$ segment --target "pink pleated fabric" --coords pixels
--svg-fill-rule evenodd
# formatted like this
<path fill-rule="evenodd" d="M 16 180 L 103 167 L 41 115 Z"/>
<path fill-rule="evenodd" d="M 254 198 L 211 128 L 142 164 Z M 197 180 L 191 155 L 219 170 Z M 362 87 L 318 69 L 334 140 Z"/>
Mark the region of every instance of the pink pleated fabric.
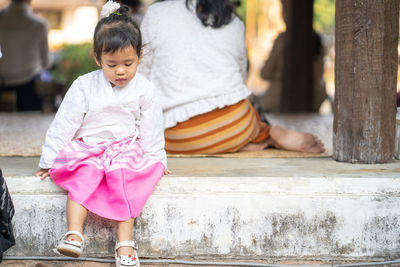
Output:
<path fill-rule="evenodd" d="M 165 167 L 161 162 L 143 156 L 143 151 L 138 141 L 132 142 L 130 137 L 120 141 L 112 142 L 104 142 L 94 145 L 90 145 L 80 140 L 74 140 L 64 147 L 64 148 L 58 155 L 49 173 L 52 179 L 56 184 L 69 192 L 68 195 L 70 199 L 82 205 L 92 212 L 102 217 L 119 221 L 123 221 L 139 216 L 145 204 L 157 183 L 163 175 Z"/>

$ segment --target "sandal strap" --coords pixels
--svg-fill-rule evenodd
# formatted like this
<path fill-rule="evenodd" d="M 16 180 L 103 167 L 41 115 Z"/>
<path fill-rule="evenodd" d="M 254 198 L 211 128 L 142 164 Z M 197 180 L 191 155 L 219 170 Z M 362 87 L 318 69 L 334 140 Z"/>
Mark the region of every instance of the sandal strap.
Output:
<path fill-rule="evenodd" d="M 116 244 L 115 249 L 116 250 L 117 250 L 121 247 L 131 247 L 135 249 L 136 250 L 138 249 L 135 241 L 131 240 L 133 241 L 122 241 Z"/>
<path fill-rule="evenodd" d="M 84 239 L 83 235 L 79 232 L 74 230 L 70 230 L 72 231 L 68 231 L 63 237 L 62 240 L 65 240 L 68 236 L 73 234 L 79 236 L 81 238 L 82 242 L 82 246 L 84 246 Z M 75 241 L 78 242 L 80 241 Z"/>
<path fill-rule="evenodd" d="M 134 261 L 132 258 L 131 258 L 125 255 L 120 255 L 118 259 L 121 265 L 122 264 L 124 266 L 136 266 L 136 256 Z"/>
<path fill-rule="evenodd" d="M 81 243 L 83 242 L 75 241 L 71 241 L 63 239 L 62 241 L 64 244 L 71 245 L 76 247 L 81 248 L 83 244 Z"/>

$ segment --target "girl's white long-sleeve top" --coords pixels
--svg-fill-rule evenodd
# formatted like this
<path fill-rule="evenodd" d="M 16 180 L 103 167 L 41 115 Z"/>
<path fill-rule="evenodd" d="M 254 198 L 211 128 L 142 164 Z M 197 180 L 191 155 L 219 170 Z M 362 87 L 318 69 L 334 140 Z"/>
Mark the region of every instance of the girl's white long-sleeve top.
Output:
<path fill-rule="evenodd" d="M 251 93 L 245 84 L 247 75 L 247 53 L 245 39 L 245 29 L 243 23 L 234 15 L 230 23 L 217 29 L 203 26 L 201 22 L 197 17 L 192 4 L 187 9 L 185 0 L 171 0 L 152 4 L 148 9 L 142 21 L 141 28 L 143 39 L 143 57 L 138 70 L 153 82 L 157 90 L 160 90 L 160 98 L 163 110 L 165 128 L 169 128 L 194 116 L 208 112 L 214 109 L 234 104 L 248 97 Z"/>
<path fill-rule="evenodd" d="M 50 168 L 61 149 L 72 140 L 82 138 L 84 142 L 95 144 L 104 141 L 120 140 L 127 137 L 137 138 L 140 142 L 145 156 L 162 162 L 167 168 L 166 154 L 164 147 L 164 134 L 162 110 L 154 86 L 142 75 L 137 73 L 131 81 L 125 87 L 112 87 L 110 83 L 106 78 L 102 70 L 97 70 L 79 77 L 73 83 L 67 93 L 47 132 L 39 164 L 39 168 Z"/>

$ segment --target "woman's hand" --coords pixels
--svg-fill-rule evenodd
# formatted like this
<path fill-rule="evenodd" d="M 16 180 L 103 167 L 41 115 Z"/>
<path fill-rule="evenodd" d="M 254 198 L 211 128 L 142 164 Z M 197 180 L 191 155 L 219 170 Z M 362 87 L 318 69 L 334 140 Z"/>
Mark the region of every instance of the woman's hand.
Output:
<path fill-rule="evenodd" d="M 40 179 L 43 180 L 47 178 L 49 175 L 50 177 L 49 173 L 49 169 L 44 169 L 42 168 L 38 170 L 35 174 L 35 176 L 39 177 L 40 175 Z"/>
<path fill-rule="evenodd" d="M 171 170 L 165 169 L 164 174 L 165 175 L 171 174 L 173 172 L 169 171 Z"/>

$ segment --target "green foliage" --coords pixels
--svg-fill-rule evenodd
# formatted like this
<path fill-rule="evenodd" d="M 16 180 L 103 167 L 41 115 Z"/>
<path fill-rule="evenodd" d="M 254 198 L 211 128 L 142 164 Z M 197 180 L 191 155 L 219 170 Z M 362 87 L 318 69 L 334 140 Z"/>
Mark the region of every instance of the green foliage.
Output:
<path fill-rule="evenodd" d="M 329 35 L 334 34 L 335 26 L 335 0 L 314 0 L 314 18 L 313 25 L 316 30 L 325 34 Z"/>
<path fill-rule="evenodd" d="M 51 72 L 53 79 L 64 84 L 66 88 L 69 88 L 73 81 L 78 77 L 82 75 L 92 71 L 98 69 L 98 67 L 95 62 L 92 55 L 92 43 L 83 43 L 81 44 L 68 44 L 62 49 L 60 57 L 56 64 L 55 68 Z"/>
<path fill-rule="evenodd" d="M 246 7 L 247 1 L 245 0 L 241 0 L 241 3 L 239 7 L 237 8 L 236 9 L 236 13 L 243 22 L 245 23 L 246 19 Z"/>

